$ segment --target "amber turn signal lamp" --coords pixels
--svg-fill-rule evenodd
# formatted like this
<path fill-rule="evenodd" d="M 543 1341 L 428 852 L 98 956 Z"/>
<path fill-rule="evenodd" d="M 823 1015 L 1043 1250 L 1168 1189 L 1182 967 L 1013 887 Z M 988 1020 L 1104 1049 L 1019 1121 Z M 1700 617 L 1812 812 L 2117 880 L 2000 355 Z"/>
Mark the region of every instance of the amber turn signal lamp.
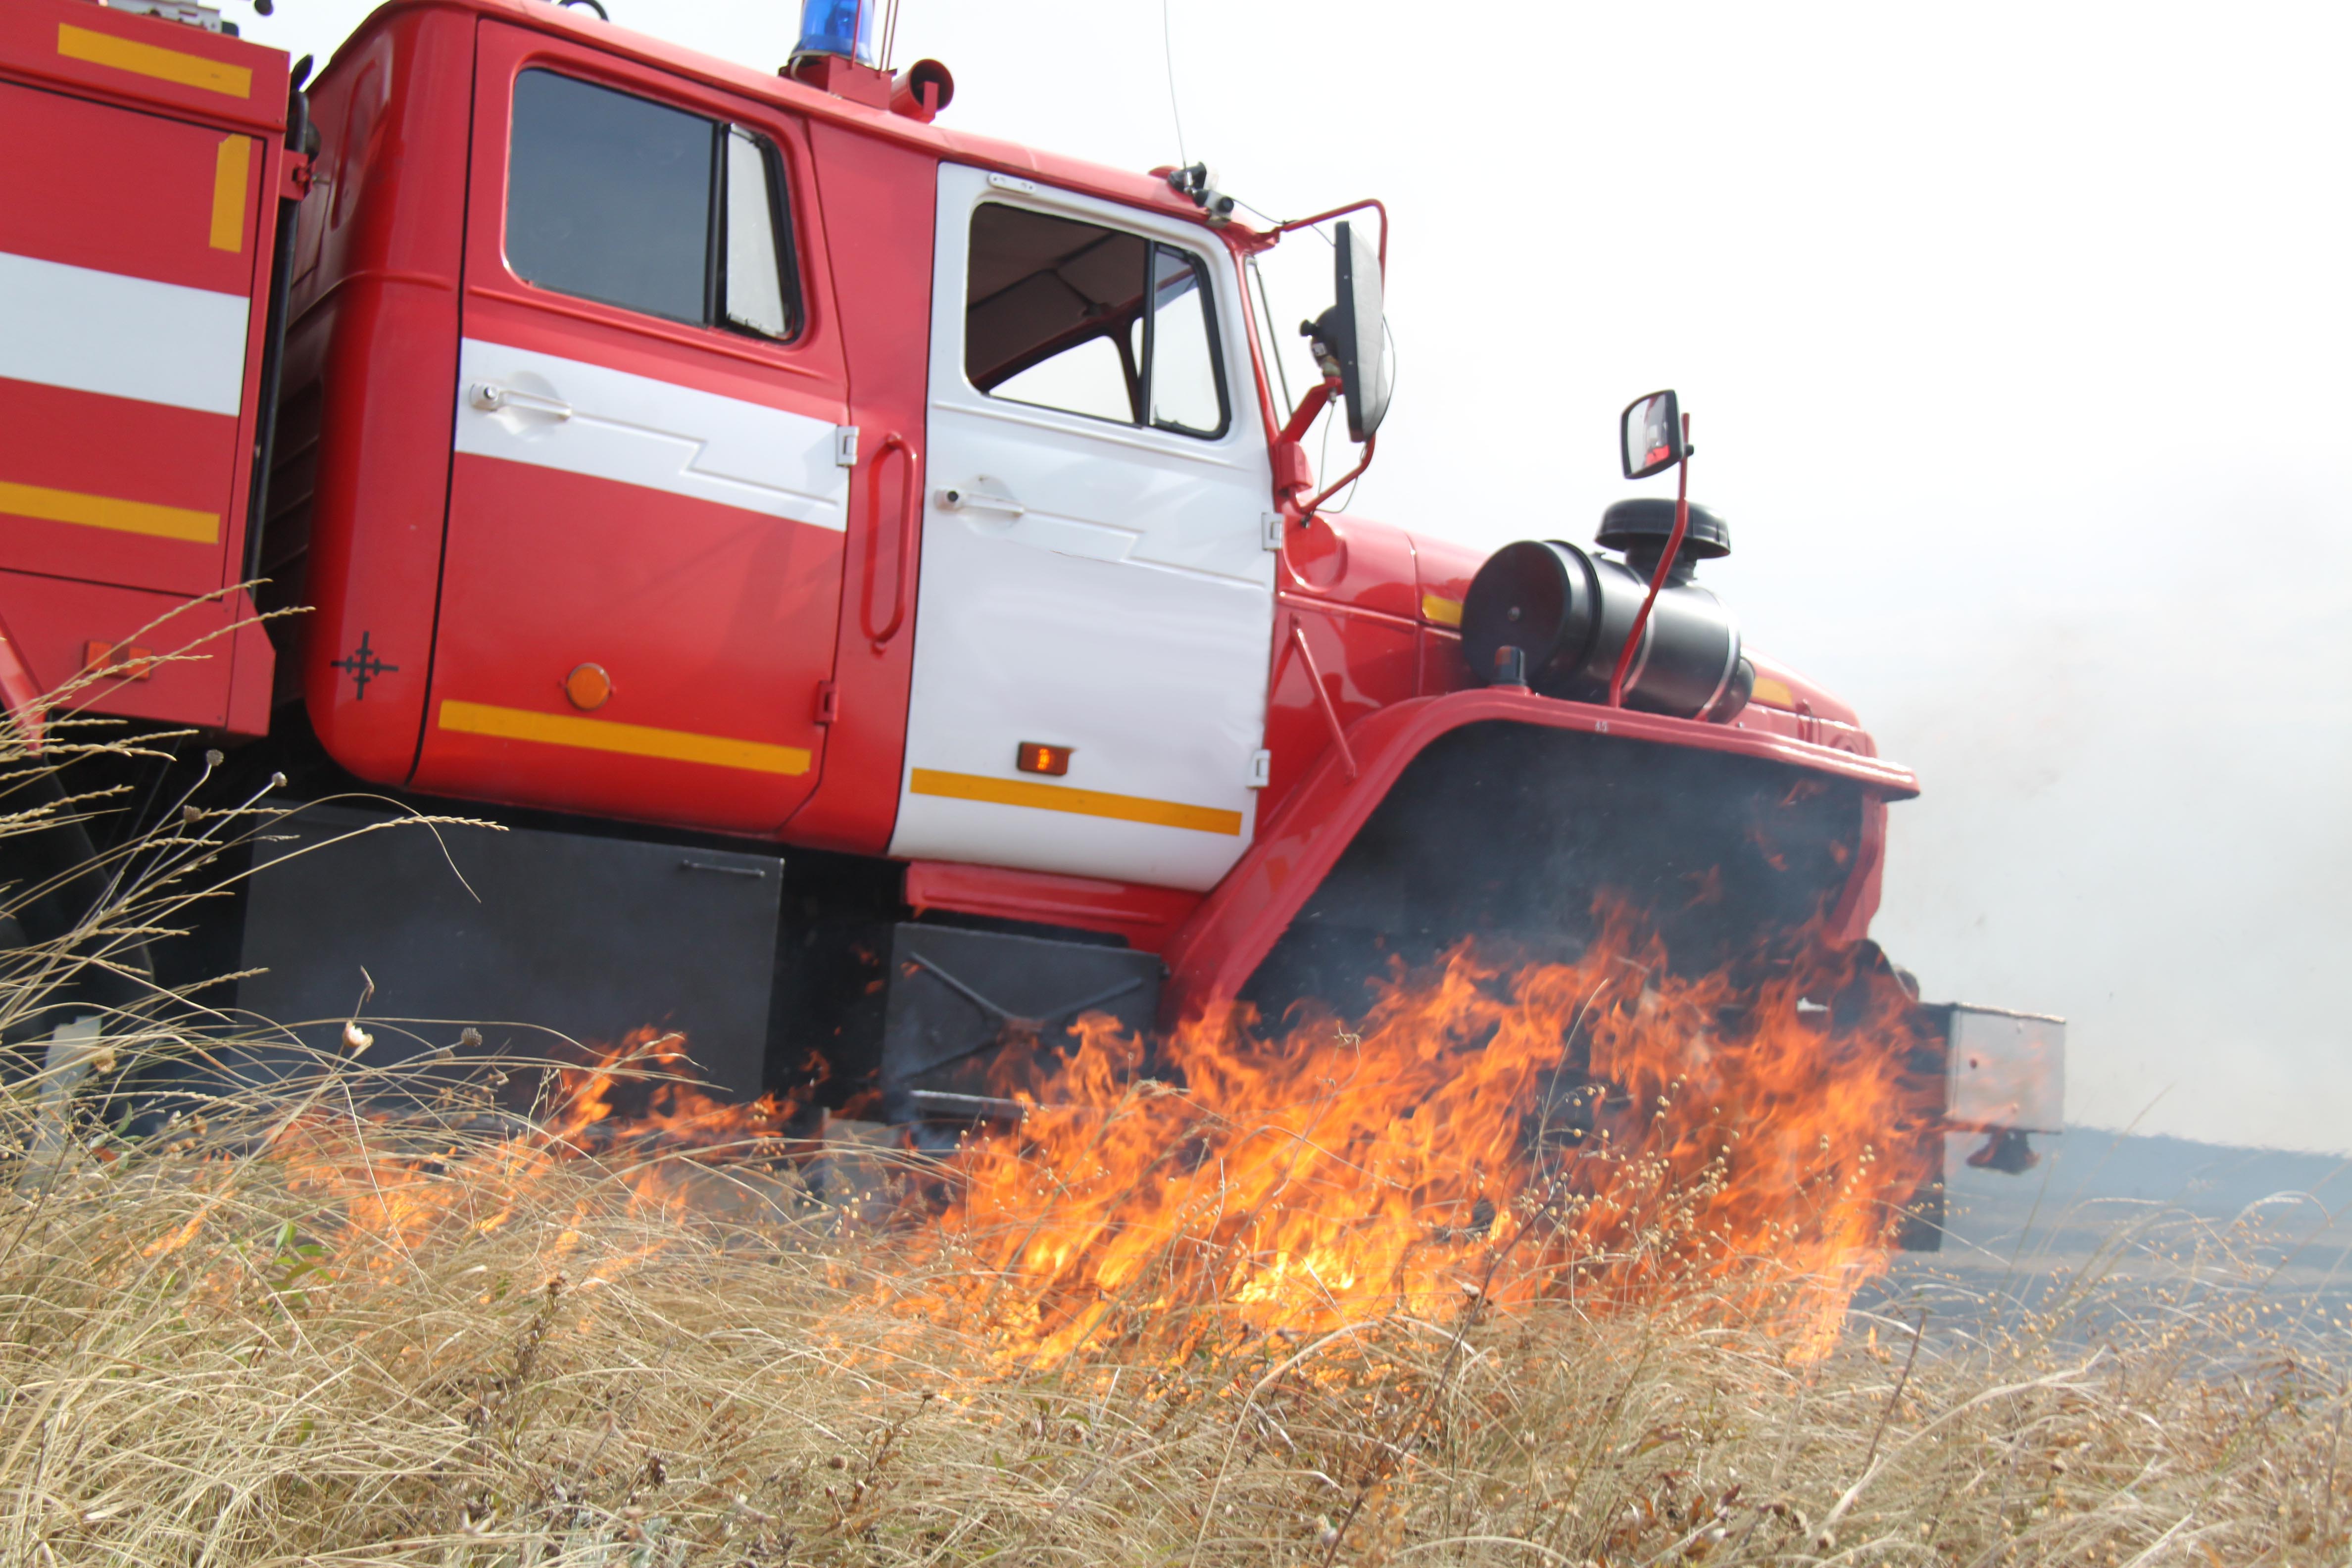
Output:
<path fill-rule="evenodd" d="M 142 681 L 150 679 L 153 673 L 153 655 L 151 649 L 127 643 L 118 645 L 94 640 L 84 644 L 83 674 L 91 676 Z"/>
<path fill-rule="evenodd" d="M 1016 759 L 1016 766 L 1020 771 L 1059 777 L 1066 774 L 1073 748 L 1024 742 L 1020 744 Z"/>
<path fill-rule="evenodd" d="M 601 665 L 591 662 L 578 665 L 564 679 L 562 685 L 567 699 L 577 708 L 583 710 L 593 710 L 604 705 L 613 694 L 613 687 L 609 675 Z"/>

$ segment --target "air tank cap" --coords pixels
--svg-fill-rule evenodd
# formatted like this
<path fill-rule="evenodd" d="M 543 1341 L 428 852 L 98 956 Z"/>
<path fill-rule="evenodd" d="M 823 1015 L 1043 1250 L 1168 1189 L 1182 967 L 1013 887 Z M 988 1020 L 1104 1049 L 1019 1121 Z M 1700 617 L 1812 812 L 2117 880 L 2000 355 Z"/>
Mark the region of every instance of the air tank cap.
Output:
<path fill-rule="evenodd" d="M 1595 542 L 1601 547 L 1632 555 L 1645 554 L 1653 561 L 1673 531 L 1676 502 L 1664 497 L 1636 497 L 1614 502 L 1605 510 Z M 1684 563 L 1727 556 L 1731 551 L 1727 522 L 1695 502 L 1688 507 L 1687 529 L 1680 554 Z"/>

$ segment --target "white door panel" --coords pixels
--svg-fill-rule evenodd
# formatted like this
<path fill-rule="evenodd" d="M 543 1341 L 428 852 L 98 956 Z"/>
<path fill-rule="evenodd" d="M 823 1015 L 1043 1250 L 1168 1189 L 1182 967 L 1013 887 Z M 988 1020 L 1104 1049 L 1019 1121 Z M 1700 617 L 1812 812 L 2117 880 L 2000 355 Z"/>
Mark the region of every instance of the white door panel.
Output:
<path fill-rule="evenodd" d="M 1089 199 L 992 183 L 980 171 L 945 165 L 940 173 L 926 505 L 908 752 L 893 856 L 961 860 L 1192 889 L 1212 887 L 1241 855 L 1255 826 L 1252 763 L 1263 742 L 1275 563 L 1262 542 L 1271 476 L 1227 259 L 1194 226 Z M 992 399 L 969 384 L 962 364 L 970 216 L 983 197 L 1078 218 L 1175 244 L 1209 261 L 1228 386 L 1227 434 L 1214 440 Z M 1015 768 L 1023 744 L 1070 747 L 1067 774 L 1045 778 Z"/>

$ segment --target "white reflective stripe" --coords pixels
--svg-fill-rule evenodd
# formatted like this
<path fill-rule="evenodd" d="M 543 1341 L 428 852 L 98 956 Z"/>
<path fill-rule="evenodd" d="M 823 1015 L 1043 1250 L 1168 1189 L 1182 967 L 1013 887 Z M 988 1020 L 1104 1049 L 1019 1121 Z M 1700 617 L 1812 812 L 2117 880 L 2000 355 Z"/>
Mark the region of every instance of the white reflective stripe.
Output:
<path fill-rule="evenodd" d="M 462 340 L 455 446 L 457 451 L 649 488 L 839 531 L 845 528 L 849 471 L 836 463 L 835 423 L 595 364 L 469 338 Z M 475 395 L 484 386 L 520 395 L 493 409 L 480 405 L 505 400 Z"/>
<path fill-rule="evenodd" d="M 244 383 L 248 302 L 243 296 L 202 289 L 0 252 L 0 377 L 229 416 L 238 413 Z"/>

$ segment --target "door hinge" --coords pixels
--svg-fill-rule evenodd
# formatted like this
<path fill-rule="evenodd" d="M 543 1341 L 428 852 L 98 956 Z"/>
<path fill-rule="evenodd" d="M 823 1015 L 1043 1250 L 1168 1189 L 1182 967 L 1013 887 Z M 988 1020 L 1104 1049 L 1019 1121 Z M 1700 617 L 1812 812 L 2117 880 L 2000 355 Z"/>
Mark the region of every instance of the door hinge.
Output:
<path fill-rule="evenodd" d="M 825 680 L 818 683 L 816 688 L 814 722 L 821 725 L 833 723 L 839 718 L 839 693 L 836 681 Z"/>
<path fill-rule="evenodd" d="M 1270 750 L 1261 749 L 1254 753 L 1251 760 L 1247 787 L 1254 789 L 1262 789 L 1267 786 L 1270 781 L 1271 757 Z"/>
<path fill-rule="evenodd" d="M 844 468 L 855 468 L 858 460 L 858 426 L 844 425 L 836 426 L 835 432 L 835 460 L 837 466 Z"/>
<path fill-rule="evenodd" d="M 1262 515 L 1262 542 L 1265 549 L 1278 552 L 1283 546 L 1285 536 L 1285 521 L 1282 514 L 1276 512 L 1266 512 Z"/>

